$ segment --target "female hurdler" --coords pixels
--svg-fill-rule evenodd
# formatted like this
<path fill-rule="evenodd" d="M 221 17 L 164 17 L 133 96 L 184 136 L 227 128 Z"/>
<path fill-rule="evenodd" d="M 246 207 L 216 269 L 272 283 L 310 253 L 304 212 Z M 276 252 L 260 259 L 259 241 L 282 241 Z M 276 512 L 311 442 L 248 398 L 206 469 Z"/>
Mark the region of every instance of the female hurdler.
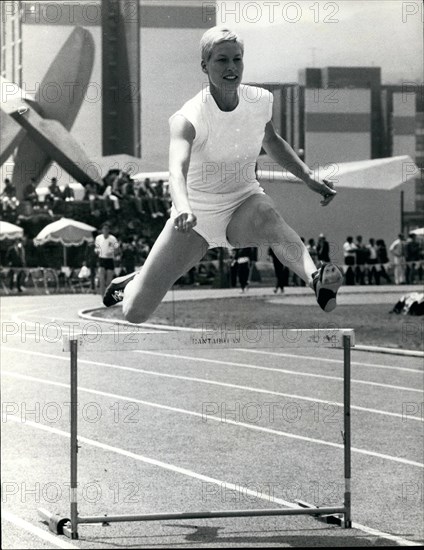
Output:
<path fill-rule="evenodd" d="M 215 27 L 208 30 L 201 39 L 201 66 L 209 81 L 209 86 L 200 92 L 170 118 L 169 183 L 173 205 L 170 218 L 155 243 L 144 265 L 138 273 L 115 278 L 106 291 L 103 302 L 107 307 L 123 301 L 123 312 L 127 320 L 134 323 L 144 323 L 154 311 L 175 281 L 201 260 L 208 248 L 220 246 L 246 247 L 255 246 L 271 246 L 282 263 L 288 266 L 314 290 L 320 307 L 328 312 L 336 308 L 336 293 L 342 283 L 343 277 L 341 270 L 331 262 L 322 266 L 318 270 L 298 235 L 284 220 L 256 180 L 254 167 L 262 146 L 268 155 L 277 163 L 299 177 L 312 190 L 322 195 L 321 204 L 325 206 L 333 199 L 336 193 L 326 182 L 320 181 L 276 132 L 271 121 L 273 95 L 265 89 L 242 85 L 244 44 L 240 37 L 229 29 Z"/>

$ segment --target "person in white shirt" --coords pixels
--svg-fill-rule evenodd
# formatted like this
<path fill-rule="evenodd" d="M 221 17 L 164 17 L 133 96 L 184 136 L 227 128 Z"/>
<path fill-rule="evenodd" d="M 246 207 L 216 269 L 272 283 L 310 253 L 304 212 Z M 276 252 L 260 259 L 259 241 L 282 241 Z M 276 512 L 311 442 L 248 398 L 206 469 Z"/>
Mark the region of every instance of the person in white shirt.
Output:
<path fill-rule="evenodd" d="M 406 282 L 406 268 L 405 245 L 405 239 L 403 235 L 399 234 L 397 239 L 391 244 L 389 250 L 393 257 L 394 269 L 394 276 L 396 285 L 403 284 Z"/>
<path fill-rule="evenodd" d="M 102 227 L 102 233 L 95 238 L 95 250 L 99 258 L 99 271 L 98 269 L 100 293 L 103 296 L 107 287 L 111 282 L 114 276 L 115 260 L 115 255 L 119 247 L 118 241 L 114 235 L 110 234 L 110 229 L 108 224 L 104 224 Z"/>
<path fill-rule="evenodd" d="M 199 262 L 209 248 L 225 246 L 239 248 L 254 246 L 271 246 L 279 259 L 300 277 L 315 291 L 318 303 L 323 310 L 330 311 L 336 306 L 336 294 L 344 277 L 339 267 L 329 263 L 317 269 L 299 236 L 284 220 L 256 179 L 255 165 L 262 147 L 275 162 L 297 175 L 309 188 L 322 196 L 321 204 L 325 206 L 333 199 L 336 193 L 331 184 L 318 179 L 289 145 L 276 133 L 271 119 L 273 95 L 264 88 L 242 85 L 244 44 L 239 36 L 226 27 L 212 27 L 201 38 L 201 67 L 208 79 L 208 85 L 169 119 L 170 126 L 169 181 L 173 205 L 170 218 L 155 243 L 141 271 L 135 275 L 114 279 L 105 294 L 103 302 L 107 307 L 123 300 L 123 311 L 127 320 L 136 323 L 145 322 L 159 304 L 167 291 L 178 278 Z"/>

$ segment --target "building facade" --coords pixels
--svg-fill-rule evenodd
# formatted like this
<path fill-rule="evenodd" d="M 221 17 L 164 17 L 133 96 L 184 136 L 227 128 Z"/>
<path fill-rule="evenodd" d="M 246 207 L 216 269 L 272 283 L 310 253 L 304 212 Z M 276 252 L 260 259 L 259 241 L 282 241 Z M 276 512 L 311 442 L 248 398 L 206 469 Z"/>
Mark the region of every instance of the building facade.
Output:
<path fill-rule="evenodd" d="M 338 163 L 402 155 L 409 155 L 416 163 L 420 170 L 415 177 L 402 185 L 403 211 L 403 227 L 407 230 L 422 224 L 424 209 L 424 186 L 422 172 L 424 164 L 424 104 L 422 87 L 386 85 L 381 84 L 381 69 L 374 67 L 329 67 L 325 68 L 307 68 L 299 71 L 299 84 L 265 83 L 264 87 L 271 90 L 278 105 L 274 110 L 274 123 L 284 137 L 311 168 Z"/>

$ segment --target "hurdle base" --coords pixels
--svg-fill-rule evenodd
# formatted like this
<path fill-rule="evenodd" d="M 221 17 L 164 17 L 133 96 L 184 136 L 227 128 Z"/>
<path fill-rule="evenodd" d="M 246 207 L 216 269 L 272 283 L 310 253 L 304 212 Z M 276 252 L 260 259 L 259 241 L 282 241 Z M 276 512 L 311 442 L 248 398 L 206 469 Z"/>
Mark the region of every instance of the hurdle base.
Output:
<path fill-rule="evenodd" d="M 56 521 L 49 521 L 49 518 L 59 518 L 59 516 L 50 514 L 47 510 L 39 511 L 43 519 L 48 522 L 50 530 L 56 534 L 62 534 L 71 539 L 75 540 L 79 538 L 77 529 L 80 524 L 101 524 L 101 526 L 108 526 L 112 523 L 121 522 L 132 522 L 174 520 L 201 519 L 241 517 L 262 517 L 283 516 L 308 515 L 316 519 L 321 520 L 321 515 L 324 519 L 322 521 L 339 525 L 343 525 L 342 520 L 334 514 L 339 514 L 343 515 L 345 512 L 345 507 L 316 507 L 299 501 L 299 507 L 294 507 L 285 509 L 281 509 L 223 510 L 194 512 L 160 513 L 156 513 L 137 515 L 124 515 L 108 516 L 107 514 L 100 516 L 78 516 L 76 530 L 72 531 L 71 521 L 67 518 L 61 518 L 60 529 L 55 529 Z"/>
<path fill-rule="evenodd" d="M 43 508 L 39 508 L 38 511 L 39 516 L 43 519 L 44 522 L 48 524 L 49 530 L 53 533 L 57 535 L 64 535 L 68 536 L 65 531 L 69 529 L 70 519 L 65 517 L 62 517 L 58 514 L 52 514 L 47 510 Z M 78 534 L 77 536 L 71 538 L 78 538 Z"/>
<path fill-rule="evenodd" d="M 339 513 L 322 514 L 322 513 L 312 516 L 319 521 L 327 524 L 336 525 L 346 528 L 351 528 L 352 526 L 351 521 L 346 521 L 346 511 L 343 507 L 343 511 L 339 514 Z M 296 503 L 301 507 L 306 509 L 317 510 L 322 510 L 322 508 L 317 507 L 307 502 L 301 500 L 297 500 Z"/>

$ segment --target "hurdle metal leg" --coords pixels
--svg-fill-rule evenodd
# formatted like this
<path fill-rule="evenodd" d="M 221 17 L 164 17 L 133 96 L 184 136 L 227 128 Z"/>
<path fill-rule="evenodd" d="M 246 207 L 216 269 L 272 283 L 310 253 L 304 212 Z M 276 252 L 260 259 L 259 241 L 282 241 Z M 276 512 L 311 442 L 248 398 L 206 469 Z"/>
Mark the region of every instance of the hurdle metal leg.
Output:
<path fill-rule="evenodd" d="M 78 520 L 77 497 L 77 485 L 78 441 L 77 437 L 78 415 L 78 366 L 77 364 L 78 350 L 77 340 L 73 340 L 70 347 L 71 361 L 71 394 L 70 417 L 70 435 L 71 439 L 70 444 L 70 490 L 71 500 L 70 504 L 71 520 L 71 529 L 70 538 L 74 539 L 78 539 Z"/>
<path fill-rule="evenodd" d="M 351 337 L 345 335 L 343 338 L 344 364 L 344 432 L 343 436 L 344 442 L 344 481 L 345 485 L 344 500 L 345 513 L 344 514 L 344 528 L 351 528 L 352 524 L 351 517 L 351 406 L 350 402 L 351 394 Z"/>
<path fill-rule="evenodd" d="M 212 511 L 132 515 L 96 516 L 78 516 L 77 487 L 78 472 L 77 468 L 78 448 L 77 428 L 78 424 L 78 339 L 69 340 L 70 360 L 70 464 L 70 493 L 71 497 L 70 508 L 70 519 L 51 513 L 44 509 L 38 509 L 39 514 L 49 525 L 50 530 L 58 534 L 63 534 L 72 539 L 78 539 L 78 525 L 100 523 L 105 525 L 114 522 L 123 522 L 198 519 L 236 517 L 280 516 L 309 515 L 316 519 L 348 528 L 352 528 L 351 513 L 351 430 L 350 416 L 351 409 L 350 400 L 351 354 L 352 339 L 350 335 L 343 335 L 344 371 L 343 397 L 344 401 L 344 430 L 343 434 L 344 450 L 344 506 L 318 507 L 302 501 L 296 502 L 299 506 L 285 509 L 235 510 L 220 510 Z"/>

